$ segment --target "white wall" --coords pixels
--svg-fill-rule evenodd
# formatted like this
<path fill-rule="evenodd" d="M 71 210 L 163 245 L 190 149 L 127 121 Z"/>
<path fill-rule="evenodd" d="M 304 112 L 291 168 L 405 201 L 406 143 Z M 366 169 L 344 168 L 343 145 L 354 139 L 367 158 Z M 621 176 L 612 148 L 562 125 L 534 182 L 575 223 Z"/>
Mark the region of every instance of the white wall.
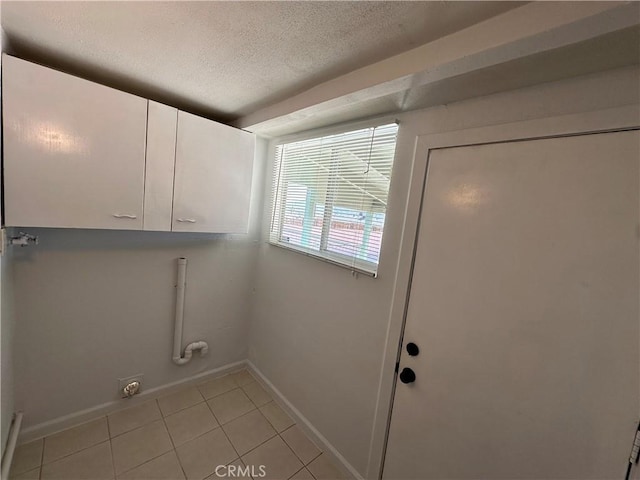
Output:
<path fill-rule="evenodd" d="M 14 400 L 14 375 L 13 356 L 14 350 L 13 346 L 15 325 L 13 311 L 12 291 L 13 283 L 9 271 L 12 261 L 10 253 L 6 253 L 0 260 L 0 340 L 0 381 L 0 402 L 1 440 L 2 452 L 4 452 L 15 405 Z"/>
<path fill-rule="evenodd" d="M 12 312 L 12 297 L 11 293 L 12 281 L 7 272 L 10 267 L 11 261 L 9 254 L 0 258 L 0 457 L 4 452 L 14 409 L 14 399 L 13 351 L 12 347 L 13 341 L 14 318 Z M 4 30 L 0 29 L 0 55 L 6 46 L 6 40 Z M 2 151 L 2 138 L 0 134 L 0 151 Z M 1 84 L 0 86 L 0 100 L 1 98 Z M 0 203 L 0 212 L 3 207 Z"/>
<path fill-rule="evenodd" d="M 146 389 L 157 387 L 246 358 L 252 283 L 255 266 L 256 239 L 261 212 L 256 203 L 261 203 L 263 166 L 258 163 L 255 168 L 253 201 L 249 235 L 227 235 L 60 229 L 19 229 L 39 237 L 40 245 L 15 249 L 12 275 L 14 279 L 16 325 L 14 346 L 17 408 L 24 410 L 23 429 L 119 399 L 116 379 L 142 373 Z M 175 299 L 176 259 L 182 256 L 188 257 L 188 266 L 183 346 L 196 339 L 209 342 L 209 354 L 202 359 L 197 352 L 189 364 L 179 367 L 171 361 L 172 353 Z M 257 158 L 264 158 L 265 142 L 259 141 Z"/>
<path fill-rule="evenodd" d="M 379 270 L 379 278 L 355 277 L 347 270 L 267 244 L 269 211 L 267 206 L 256 275 L 256 286 L 248 358 L 290 401 L 362 476 L 366 475 L 374 417 L 386 338 L 404 215 L 408 194 L 415 138 L 420 135 L 601 109 L 639 103 L 639 68 L 632 67 L 471 100 L 445 106 L 400 115 L 400 129 Z M 265 183 L 268 189 L 271 179 L 268 173 Z"/>

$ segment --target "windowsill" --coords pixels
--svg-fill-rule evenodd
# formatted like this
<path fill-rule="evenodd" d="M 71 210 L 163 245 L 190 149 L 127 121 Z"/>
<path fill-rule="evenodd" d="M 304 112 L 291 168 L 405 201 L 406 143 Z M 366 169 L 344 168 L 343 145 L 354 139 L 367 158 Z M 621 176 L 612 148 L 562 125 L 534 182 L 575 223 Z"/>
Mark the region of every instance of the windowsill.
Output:
<path fill-rule="evenodd" d="M 268 244 L 274 246 L 319 260 L 348 270 L 352 272 L 355 272 L 375 278 L 377 278 L 377 271 L 369 270 L 362 266 L 344 263 L 338 258 L 325 257 L 317 254 L 315 251 L 305 249 L 301 247 L 268 241 Z"/>

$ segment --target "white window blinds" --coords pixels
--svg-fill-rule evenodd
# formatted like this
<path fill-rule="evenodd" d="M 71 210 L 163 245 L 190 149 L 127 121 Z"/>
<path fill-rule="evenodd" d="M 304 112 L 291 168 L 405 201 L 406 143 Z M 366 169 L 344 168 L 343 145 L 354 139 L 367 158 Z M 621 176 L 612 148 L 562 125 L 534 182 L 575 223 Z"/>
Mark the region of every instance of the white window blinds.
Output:
<path fill-rule="evenodd" d="M 270 243 L 290 248 L 371 274 L 376 275 L 379 259 L 398 127 L 396 123 L 277 145 L 273 186 L 273 212 L 270 235 Z"/>

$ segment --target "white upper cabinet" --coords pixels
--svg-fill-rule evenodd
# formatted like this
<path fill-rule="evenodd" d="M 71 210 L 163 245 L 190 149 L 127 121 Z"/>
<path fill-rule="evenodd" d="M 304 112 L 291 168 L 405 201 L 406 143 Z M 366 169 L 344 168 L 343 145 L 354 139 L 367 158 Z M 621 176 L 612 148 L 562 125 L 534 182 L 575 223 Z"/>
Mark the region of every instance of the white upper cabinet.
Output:
<path fill-rule="evenodd" d="M 146 169 L 144 199 L 144 230 L 171 231 L 172 221 L 174 170 L 175 164 L 175 154 L 177 119 L 178 111 L 177 109 L 150 100 L 148 111 Z"/>
<path fill-rule="evenodd" d="M 186 113 L 170 107 L 5 55 L 3 59 L 4 190 L 5 200 L 5 222 L 6 226 L 80 228 L 235 233 L 247 233 L 255 141 L 253 134 Z"/>
<path fill-rule="evenodd" d="M 255 135 L 247 132 L 179 111 L 178 116 L 173 206 L 172 231 L 232 233 L 246 233 L 248 229 L 249 208 L 253 165 L 255 148 Z"/>
<path fill-rule="evenodd" d="M 4 142 L 4 166 L 5 224 L 9 226 L 32 226 L 115 229 L 143 229 L 143 210 L 147 100 L 5 55 L 2 63 Z"/>

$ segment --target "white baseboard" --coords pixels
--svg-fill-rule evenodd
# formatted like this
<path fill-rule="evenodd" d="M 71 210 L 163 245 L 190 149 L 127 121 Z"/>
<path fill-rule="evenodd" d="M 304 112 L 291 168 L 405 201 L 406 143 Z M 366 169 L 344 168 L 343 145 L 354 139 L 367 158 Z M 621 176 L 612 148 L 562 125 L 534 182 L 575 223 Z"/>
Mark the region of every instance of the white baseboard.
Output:
<path fill-rule="evenodd" d="M 18 443 L 24 443 L 41 438 L 112 413 L 116 411 L 132 407 L 144 402 L 172 393 L 187 386 L 194 385 L 241 369 L 247 366 L 247 362 L 243 360 L 229 364 L 174 382 L 146 390 L 130 399 L 120 399 L 102 404 L 23 429 L 20 433 Z"/>
<path fill-rule="evenodd" d="M 247 366 L 251 372 L 263 385 L 272 395 L 276 401 L 296 422 L 301 429 L 313 440 L 344 472 L 358 480 L 363 480 L 363 478 L 359 473 L 338 451 L 309 421 L 262 373 L 252 362 L 247 360 Z"/>

